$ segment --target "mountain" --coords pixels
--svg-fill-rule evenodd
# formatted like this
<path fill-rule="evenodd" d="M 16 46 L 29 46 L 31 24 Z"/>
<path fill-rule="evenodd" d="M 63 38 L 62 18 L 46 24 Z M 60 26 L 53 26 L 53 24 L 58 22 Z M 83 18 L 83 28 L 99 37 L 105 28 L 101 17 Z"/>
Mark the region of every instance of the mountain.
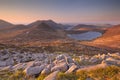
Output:
<path fill-rule="evenodd" d="M 28 26 L 21 24 L 17 24 L 19 25 L 14 25 L 7 28 L 0 29 L 0 32 L 9 32 L 13 31 L 22 30 L 30 27 L 26 27 Z"/>
<path fill-rule="evenodd" d="M 37 26 L 42 23 L 44 23 L 52 27 L 53 28 L 57 29 L 61 29 L 61 27 L 62 25 L 55 22 L 51 20 L 38 20 L 34 22 L 27 25 L 27 26 L 32 27 Z"/>
<path fill-rule="evenodd" d="M 56 37 L 60 38 L 64 36 L 63 34 L 62 36 L 62 32 L 60 35 L 59 31 L 63 32 L 63 31 L 58 29 L 43 22 L 38 25 L 34 26 L 23 33 L 17 36 L 22 37 L 28 38 L 32 39 L 30 38 L 35 39 L 44 39 L 42 40 L 47 39 L 58 38 Z"/>
<path fill-rule="evenodd" d="M 72 30 L 70 29 L 75 26 L 72 25 L 66 24 L 60 24 L 62 29 L 67 30 Z"/>
<path fill-rule="evenodd" d="M 76 31 L 93 31 L 102 32 L 102 33 L 108 28 L 112 26 L 108 24 L 104 25 L 96 25 L 98 24 L 94 25 L 88 25 L 84 24 L 80 24 L 76 26 L 71 29 L 71 30 Z"/>
<path fill-rule="evenodd" d="M 5 28 L 12 26 L 13 26 L 13 24 L 3 20 L 0 20 L 0 29 Z"/>
<path fill-rule="evenodd" d="M 1 35 L 0 40 L 6 40 L 10 38 L 10 39 L 18 35 L 19 34 L 20 34 L 24 31 L 29 28 L 30 27 L 28 27 L 24 25 L 20 24 L 21 25 L 14 25 L 7 28 L 4 28 L 0 29 L 0 37 Z"/>
<path fill-rule="evenodd" d="M 104 35 L 99 38 L 93 41 L 94 44 L 108 46 L 109 47 L 113 47 L 120 48 L 120 25 L 115 25 L 117 26 L 114 26 L 108 29 L 107 30 L 104 34 L 102 34 Z"/>
<path fill-rule="evenodd" d="M 15 27 L 10 28 L 9 30 L 13 30 L 15 34 L 13 34 L 12 31 L 9 33 L 15 35 L 6 39 L 8 40 L 4 40 L 4 42 L 7 41 L 11 42 L 10 43 L 14 42 L 12 43 L 31 43 L 29 42 L 34 43 L 37 41 L 39 42 L 44 41 L 48 41 L 57 40 L 64 39 L 66 38 L 66 34 L 64 30 L 58 26 L 60 25 L 56 23 L 51 21 L 37 21 L 35 22 L 34 22 L 30 24 L 25 26 L 26 25 L 18 25 Z"/>

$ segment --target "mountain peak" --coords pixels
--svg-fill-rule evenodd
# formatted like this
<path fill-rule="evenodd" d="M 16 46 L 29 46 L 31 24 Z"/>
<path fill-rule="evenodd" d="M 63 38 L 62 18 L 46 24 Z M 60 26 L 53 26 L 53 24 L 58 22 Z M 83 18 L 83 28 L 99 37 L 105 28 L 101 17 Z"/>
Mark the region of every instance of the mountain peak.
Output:
<path fill-rule="evenodd" d="M 36 20 L 36 21 L 29 24 L 28 26 L 33 27 L 31 26 L 36 26 L 44 22 L 45 23 L 56 23 L 54 21 L 50 20 Z"/>
<path fill-rule="evenodd" d="M 53 28 L 57 29 L 61 29 L 61 25 L 59 24 L 58 24 L 52 20 L 38 20 L 34 22 L 29 24 L 28 26 L 32 27 L 40 25 L 42 23 L 46 24 L 52 27 Z"/>
<path fill-rule="evenodd" d="M 32 23 L 36 23 L 47 22 L 51 22 L 56 23 L 52 20 L 50 19 L 48 20 L 37 20 L 34 22 Z"/>

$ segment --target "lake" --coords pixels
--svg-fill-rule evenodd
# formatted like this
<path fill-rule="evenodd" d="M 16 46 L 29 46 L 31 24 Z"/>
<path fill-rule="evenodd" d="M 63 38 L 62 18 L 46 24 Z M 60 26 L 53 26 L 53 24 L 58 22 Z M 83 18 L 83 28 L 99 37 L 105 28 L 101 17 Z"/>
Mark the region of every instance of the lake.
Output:
<path fill-rule="evenodd" d="M 79 34 L 68 34 L 68 38 L 69 37 L 76 40 L 92 40 L 98 37 L 102 36 L 102 33 L 93 31 L 88 31 L 90 32 L 87 32 Z"/>

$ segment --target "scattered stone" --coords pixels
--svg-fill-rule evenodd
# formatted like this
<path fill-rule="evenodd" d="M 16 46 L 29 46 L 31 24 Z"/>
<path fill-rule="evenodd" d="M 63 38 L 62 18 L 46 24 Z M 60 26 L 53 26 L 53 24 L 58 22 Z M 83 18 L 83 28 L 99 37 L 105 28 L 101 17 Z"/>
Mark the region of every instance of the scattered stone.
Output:
<path fill-rule="evenodd" d="M 12 66 L 5 66 L 7 67 L 2 67 L 0 70 L 0 71 L 11 70 L 12 68 Z"/>
<path fill-rule="evenodd" d="M 72 73 L 73 72 L 78 68 L 77 65 L 73 65 L 64 73 Z"/>
<path fill-rule="evenodd" d="M 73 59 L 69 56 L 70 57 L 65 57 L 66 59 L 67 64 L 74 63 Z"/>
<path fill-rule="evenodd" d="M 24 70 L 24 73 L 25 71 L 26 75 L 31 76 L 32 75 L 36 75 L 40 73 L 41 73 L 41 72 L 44 68 L 46 66 L 42 65 L 41 66 L 29 67 Z"/>
<path fill-rule="evenodd" d="M 57 61 L 64 59 L 65 59 L 65 56 L 63 55 L 58 55 L 56 58 Z"/>
<path fill-rule="evenodd" d="M 49 75 L 47 77 L 46 76 L 44 80 L 56 80 L 57 76 L 57 75 L 59 72 L 60 71 L 55 71 Z"/>
<path fill-rule="evenodd" d="M 4 67 L 7 66 L 6 63 L 6 61 L 0 61 L 0 67 Z"/>
<path fill-rule="evenodd" d="M 55 65 L 53 64 L 49 64 L 47 67 L 42 70 L 41 74 L 45 74 L 46 75 L 50 73 L 51 71 L 50 72 L 51 68 Z"/>
<path fill-rule="evenodd" d="M 12 65 L 12 70 L 17 71 L 15 70 L 24 69 L 27 67 L 25 67 L 25 63 L 21 63 L 17 64 L 13 66 Z"/>
<path fill-rule="evenodd" d="M 99 68 L 104 68 L 108 66 L 106 63 L 102 63 L 100 64 L 88 66 L 86 66 L 83 68 L 78 69 L 77 72 L 82 71 L 80 70 L 92 71 L 90 70 L 95 70 Z"/>
<path fill-rule="evenodd" d="M 105 60 L 101 62 L 104 63 L 105 63 L 109 65 L 115 65 L 120 66 L 120 60 L 117 60 L 113 58 L 108 58 Z"/>
<path fill-rule="evenodd" d="M 61 63 L 59 63 L 54 66 L 51 70 L 52 72 L 56 71 L 60 70 L 58 71 L 64 72 L 68 70 L 68 67 L 67 63 L 63 62 Z"/>
<path fill-rule="evenodd" d="M 100 60 L 98 59 L 100 58 L 93 57 L 89 60 L 89 62 L 94 63 Z"/>
<path fill-rule="evenodd" d="M 61 55 L 55 54 L 39 53 L 35 53 L 33 54 L 29 52 L 21 52 L 17 51 L 9 52 L 9 50 L 0 50 L 0 71 L 7 70 L 18 71 L 16 70 L 23 69 L 27 76 L 42 74 L 49 75 L 43 80 L 56 80 L 56 76 L 58 72 L 65 72 L 67 75 L 67 73 L 71 73 L 76 71 L 85 70 L 89 71 L 90 70 L 94 70 L 98 68 L 105 68 L 107 66 L 113 65 L 120 66 L 120 55 L 119 53 L 115 53 L 111 54 L 110 53 L 106 54 L 102 54 L 102 55 L 99 54 L 92 56 L 83 55 L 76 58 L 80 61 L 73 60 L 72 57 L 67 54 L 59 54 Z M 86 62 L 85 65 L 84 64 L 80 64 L 83 63 Z M 96 63 L 96 65 L 92 65 L 95 63 Z M 82 62 L 79 64 L 79 61 Z M 90 80 L 92 79 L 88 79 L 86 80 Z M 89 66 L 84 66 L 86 65 L 88 65 Z M 75 55 L 75 57 L 74 60 L 76 57 Z M 99 64 L 100 63 L 102 64 Z"/>

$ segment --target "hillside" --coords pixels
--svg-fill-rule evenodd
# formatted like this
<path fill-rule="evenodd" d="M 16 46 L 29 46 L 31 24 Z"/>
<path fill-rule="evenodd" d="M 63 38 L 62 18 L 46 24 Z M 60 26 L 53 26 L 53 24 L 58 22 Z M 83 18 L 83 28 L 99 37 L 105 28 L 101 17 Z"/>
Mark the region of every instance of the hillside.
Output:
<path fill-rule="evenodd" d="M 15 37 L 18 38 L 20 39 L 20 37 L 23 41 L 24 39 L 31 40 L 40 40 L 51 39 L 62 38 L 63 37 L 64 38 L 65 37 L 63 33 L 62 35 L 62 30 L 61 32 L 58 30 L 54 28 L 53 28 L 45 23 L 40 23 L 40 24 L 29 29 L 23 33 Z"/>
<path fill-rule="evenodd" d="M 0 79 L 3 80 L 106 80 L 120 80 L 120 65 L 119 61 L 120 59 L 120 55 L 119 53 L 97 54 L 91 56 L 89 55 L 84 55 L 84 53 L 81 55 L 76 55 L 73 53 L 74 54 L 65 53 L 59 54 L 59 53 L 41 52 L 43 53 L 24 51 L 24 50 L 8 49 L 2 49 L 4 50 L 0 50 L 0 72 Z"/>
<path fill-rule="evenodd" d="M 61 27 L 62 25 L 55 22 L 51 20 L 38 20 L 36 21 L 31 23 L 27 25 L 29 27 L 38 26 L 39 24 L 44 23 L 52 27 L 53 28 L 57 29 L 61 29 Z"/>
<path fill-rule="evenodd" d="M 10 43 L 15 44 L 13 43 L 17 44 L 26 43 L 24 44 L 28 43 L 32 43 L 32 44 L 37 42 L 40 43 L 42 41 L 48 41 L 64 39 L 66 38 L 66 35 L 64 31 L 61 27 L 62 26 L 58 24 L 51 20 L 47 20 L 39 21 L 40 20 L 36 21 L 28 25 L 15 25 L 9 28 L 5 28 L 1 30 L 0 29 L 0 33 L 1 39 L 0 37 L 1 42 L 6 43 Z"/>
<path fill-rule="evenodd" d="M 13 26 L 13 24 L 3 20 L 0 20 L 0 29 L 5 28 L 12 26 Z"/>
<path fill-rule="evenodd" d="M 79 31 L 83 32 L 90 31 L 95 31 L 104 33 L 107 28 L 111 27 L 112 26 L 108 24 L 104 25 L 90 25 L 84 24 L 80 24 L 76 26 L 71 29 L 71 30 L 79 32 L 77 31 L 81 32 Z"/>
<path fill-rule="evenodd" d="M 116 25 L 118 26 L 114 26 L 108 29 L 104 34 L 102 34 L 104 35 L 99 38 L 93 41 L 94 44 L 103 45 L 111 47 L 116 47 L 120 48 L 120 25 Z"/>
<path fill-rule="evenodd" d="M 14 37 L 19 34 L 23 32 L 24 31 L 29 28 L 30 27 L 28 27 L 24 25 L 20 24 L 21 25 L 17 25 L 9 26 L 10 27 L 0 29 L 0 37 L 1 35 L 0 40 L 6 40 L 10 38 Z"/>

